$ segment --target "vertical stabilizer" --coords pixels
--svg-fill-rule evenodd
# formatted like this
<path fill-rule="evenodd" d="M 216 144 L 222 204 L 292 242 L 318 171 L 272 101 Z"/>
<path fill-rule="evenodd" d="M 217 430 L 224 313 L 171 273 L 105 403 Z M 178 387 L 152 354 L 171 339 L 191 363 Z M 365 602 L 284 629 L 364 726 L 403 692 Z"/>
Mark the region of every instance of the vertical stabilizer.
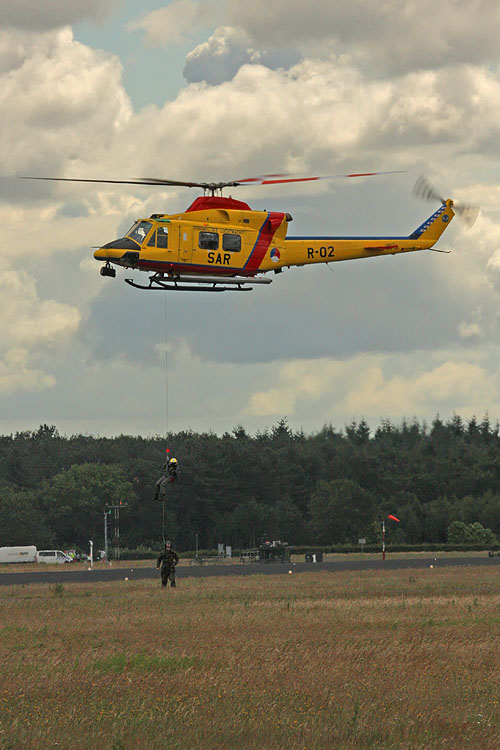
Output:
<path fill-rule="evenodd" d="M 431 240 L 433 245 L 439 238 L 455 215 L 453 208 L 453 201 L 449 199 L 444 202 L 442 206 L 420 226 L 410 235 L 410 239 Z"/>

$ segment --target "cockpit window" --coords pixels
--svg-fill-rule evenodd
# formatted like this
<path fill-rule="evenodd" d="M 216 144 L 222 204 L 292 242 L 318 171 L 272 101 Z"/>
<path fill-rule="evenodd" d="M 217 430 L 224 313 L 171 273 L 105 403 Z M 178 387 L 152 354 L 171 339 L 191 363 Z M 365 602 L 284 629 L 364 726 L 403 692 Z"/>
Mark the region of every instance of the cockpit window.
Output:
<path fill-rule="evenodd" d="M 152 226 L 152 222 L 146 221 L 137 221 L 132 227 L 125 235 L 140 244 L 144 243 L 144 240 L 148 234 Z"/>

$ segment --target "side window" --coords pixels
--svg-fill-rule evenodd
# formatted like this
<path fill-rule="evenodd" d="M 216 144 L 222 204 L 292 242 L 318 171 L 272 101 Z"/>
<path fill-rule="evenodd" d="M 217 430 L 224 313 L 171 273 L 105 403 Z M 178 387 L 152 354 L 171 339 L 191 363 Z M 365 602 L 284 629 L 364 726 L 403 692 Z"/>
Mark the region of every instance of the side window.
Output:
<path fill-rule="evenodd" d="M 223 251 L 238 252 L 241 250 L 241 236 L 236 234 L 223 234 Z"/>
<path fill-rule="evenodd" d="M 155 231 L 154 231 L 147 243 L 148 247 L 155 247 L 164 249 L 168 248 L 168 227 L 160 227 Z"/>
<path fill-rule="evenodd" d="M 219 237 L 217 233 L 200 231 L 199 236 L 199 248 L 209 250 L 217 250 L 219 246 Z"/>
<path fill-rule="evenodd" d="M 157 231 L 157 247 L 159 248 L 168 249 L 168 227 L 160 226 Z"/>

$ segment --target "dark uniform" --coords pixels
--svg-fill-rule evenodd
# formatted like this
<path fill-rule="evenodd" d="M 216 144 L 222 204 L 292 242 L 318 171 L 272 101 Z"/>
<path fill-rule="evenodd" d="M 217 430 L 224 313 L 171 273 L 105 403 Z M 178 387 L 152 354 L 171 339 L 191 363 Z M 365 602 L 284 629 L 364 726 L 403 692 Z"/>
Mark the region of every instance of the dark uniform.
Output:
<path fill-rule="evenodd" d="M 167 484 L 175 482 L 180 474 L 180 471 L 177 459 L 173 458 L 163 465 L 163 475 L 156 483 L 155 487 L 154 500 L 160 500 L 160 498 L 165 496 Z"/>
<path fill-rule="evenodd" d="M 166 587 L 169 579 L 172 587 L 176 587 L 175 576 L 175 567 L 178 563 L 179 559 L 177 553 L 173 550 L 170 542 L 165 542 L 165 548 L 158 557 L 157 562 L 157 569 L 161 567 L 161 573 L 162 587 Z"/>

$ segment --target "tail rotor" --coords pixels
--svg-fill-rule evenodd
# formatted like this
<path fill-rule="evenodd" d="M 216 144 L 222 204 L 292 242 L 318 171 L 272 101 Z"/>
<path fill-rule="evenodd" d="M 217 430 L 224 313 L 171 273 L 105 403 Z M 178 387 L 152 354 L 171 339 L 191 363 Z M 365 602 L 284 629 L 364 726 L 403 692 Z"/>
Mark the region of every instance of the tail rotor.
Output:
<path fill-rule="evenodd" d="M 417 180 L 413 189 L 413 195 L 419 199 L 431 202 L 440 201 L 443 205 L 447 202 L 438 192 L 426 177 L 422 175 Z M 479 214 L 479 207 L 473 204 L 459 203 L 453 202 L 453 210 L 457 215 L 469 228 L 473 226 Z"/>

